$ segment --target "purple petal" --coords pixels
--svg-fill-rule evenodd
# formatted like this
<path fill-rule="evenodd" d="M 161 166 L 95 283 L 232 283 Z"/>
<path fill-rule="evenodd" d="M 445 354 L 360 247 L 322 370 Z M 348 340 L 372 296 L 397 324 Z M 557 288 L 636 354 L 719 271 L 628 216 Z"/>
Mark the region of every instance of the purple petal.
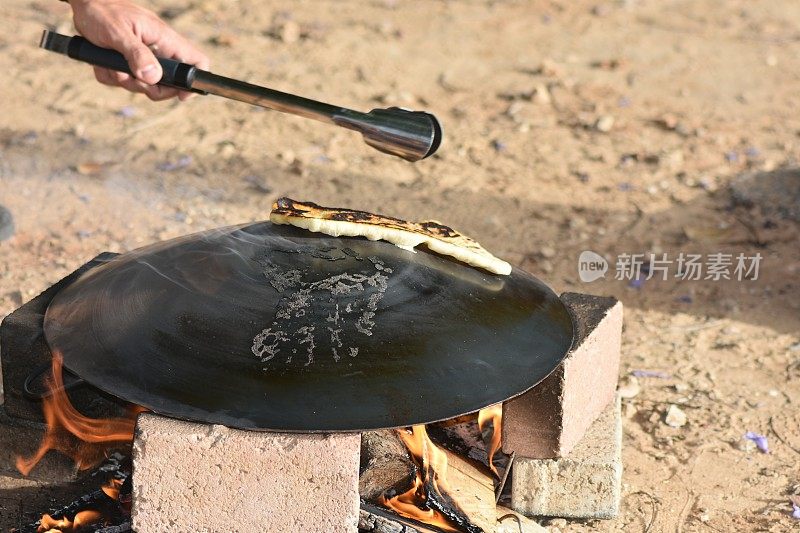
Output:
<path fill-rule="evenodd" d="M 669 379 L 672 377 L 667 373 L 659 371 L 643 370 L 634 370 L 630 372 L 632 376 L 639 378 L 648 378 Z"/>
<path fill-rule="evenodd" d="M 792 517 L 796 519 L 800 520 L 800 506 L 794 503 L 792 503 L 793 512 L 792 513 Z"/>
<path fill-rule="evenodd" d="M 750 431 L 749 431 L 743 436 L 747 439 L 755 443 L 758 449 L 763 453 L 769 453 L 769 449 L 767 437 L 763 435 Z"/>

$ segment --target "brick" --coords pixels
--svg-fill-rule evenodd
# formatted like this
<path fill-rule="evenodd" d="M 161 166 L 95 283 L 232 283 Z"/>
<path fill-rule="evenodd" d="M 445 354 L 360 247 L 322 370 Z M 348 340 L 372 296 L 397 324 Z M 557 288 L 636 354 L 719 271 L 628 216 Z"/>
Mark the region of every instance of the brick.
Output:
<path fill-rule="evenodd" d="M 360 446 L 360 434 L 295 434 L 241 431 L 220 426 L 186 422 L 144 413 L 138 420 L 133 449 L 133 494 L 132 527 L 138 533 L 173 531 L 237 532 L 266 531 L 356 532 L 359 515 L 358 479 Z"/>
<path fill-rule="evenodd" d="M 50 350 L 44 335 L 43 326 L 45 312 L 55 295 L 88 270 L 106 262 L 117 255 L 105 251 L 4 318 L 0 324 L 0 407 L 9 417 L 18 421 L 43 422 L 41 402 L 27 397 L 23 391 L 23 385 L 27 377 L 38 368 L 47 368 L 52 359 Z M 82 413 L 93 418 L 104 418 L 121 416 L 126 412 L 122 402 L 116 402 L 92 387 L 79 387 L 68 392 L 72 404 Z"/>
<path fill-rule="evenodd" d="M 607 519 L 616 517 L 619 512 L 622 474 L 622 431 L 620 401 L 618 397 L 604 411 L 588 430 L 583 438 L 567 457 L 556 459 L 540 459 L 516 458 L 513 465 L 512 480 L 512 509 L 528 516 L 550 516 L 574 518 L 598 518 Z"/>
<path fill-rule="evenodd" d="M 618 380 L 623 312 L 622 304 L 614 298 L 569 293 L 560 296 L 573 315 L 576 327 L 575 342 L 565 361 L 547 378 L 528 392 L 504 404 L 503 417 L 503 451 L 508 454 L 515 452 L 520 457 L 543 459 L 566 456 L 614 397 Z"/>

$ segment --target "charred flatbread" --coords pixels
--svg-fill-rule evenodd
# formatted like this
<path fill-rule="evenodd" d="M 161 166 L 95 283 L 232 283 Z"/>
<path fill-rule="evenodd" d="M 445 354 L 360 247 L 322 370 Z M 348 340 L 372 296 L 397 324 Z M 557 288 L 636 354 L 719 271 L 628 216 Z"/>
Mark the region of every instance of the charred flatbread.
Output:
<path fill-rule="evenodd" d="M 469 265 L 484 269 L 495 274 L 510 275 L 512 268 L 510 264 L 494 256 L 484 249 L 479 243 L 436 221 L 412 222 L 367 212 L 348 209 L 324 207 L 310 202 L 299 202 L 285 197 L 278 199 L 273 205 L 269 220 L 276 224 L 286 224 L 333 236 L 361 236 L 371 240 L 383 240 L 394 244 L 402 248 L 412 250 L 420 244 L 426 245 L 431 251 L 452 257 Z"/>

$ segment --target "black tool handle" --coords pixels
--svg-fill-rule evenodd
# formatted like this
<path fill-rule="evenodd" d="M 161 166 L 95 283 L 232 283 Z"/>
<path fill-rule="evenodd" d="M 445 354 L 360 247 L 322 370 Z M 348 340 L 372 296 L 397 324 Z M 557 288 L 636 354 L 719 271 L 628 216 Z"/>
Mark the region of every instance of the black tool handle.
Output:
<path fill-rule="evenodd" d="M 125 73 L 132 74 L 128 63 L 123 55 L 115 50 L 99 47 L 80 36 L 73 36 L 68 44 L 67 55 L 72 58 L 97 66 Z M 193 89 L 192 84 L 197 70 L 195 66 L 171 59 L 157 57 L 163 71 L 163 75 L 158 84 L 177 88 L 184 90 L 205 94 L 204 91 Z"/>

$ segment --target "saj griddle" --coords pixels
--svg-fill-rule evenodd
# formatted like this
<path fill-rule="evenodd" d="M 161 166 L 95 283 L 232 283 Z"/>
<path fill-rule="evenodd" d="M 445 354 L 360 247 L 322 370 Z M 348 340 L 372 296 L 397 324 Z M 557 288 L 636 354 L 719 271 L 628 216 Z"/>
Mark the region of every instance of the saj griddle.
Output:
<path fill-rule="evenodd" d="M 523 393 L 545 378 L 563 360 L 574 338 L 571 316 L 556 294 L 534 276 L 516 268 L 510 276 L 497 276 L 424 250 L 409 251 L 381 241 L 322 235 L 295 228 L 260 222 L 209 231 L 150 245 L 114 258 L 87 271 L 55 295 L 45 315 L 44 330 L 50 349 L 63 355 L 65 368 L 98 389 L 163 415 L 245 429 L 309 432 L 356 431 L 428 423 L 469 413 Z"/>

